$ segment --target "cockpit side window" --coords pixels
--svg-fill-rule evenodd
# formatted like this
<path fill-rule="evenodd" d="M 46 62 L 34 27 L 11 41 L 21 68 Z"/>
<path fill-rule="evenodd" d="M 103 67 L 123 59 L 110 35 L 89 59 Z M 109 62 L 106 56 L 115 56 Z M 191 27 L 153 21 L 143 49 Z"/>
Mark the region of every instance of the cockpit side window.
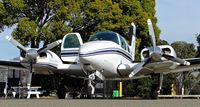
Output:
<path fill-rule="evenodd" d="M 75 34 L 71 34 L 67 36 L 66 35 L 64 42 L 63 48 L 79 48 L 80 47 L 80 43 L 76 35 Z"/>

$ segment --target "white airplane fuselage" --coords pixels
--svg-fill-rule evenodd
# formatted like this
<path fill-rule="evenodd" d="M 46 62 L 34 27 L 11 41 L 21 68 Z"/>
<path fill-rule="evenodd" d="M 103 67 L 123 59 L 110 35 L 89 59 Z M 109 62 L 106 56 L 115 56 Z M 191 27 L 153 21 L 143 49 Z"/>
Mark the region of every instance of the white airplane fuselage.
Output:
<path fill-rule="evenodd" d="M 111 41 L 92 41 L 84 44 L 80 47 L 79 54 L 79 60 L 85 70 L 91 73 L 95 71 L 93 70 L 97 70 L 99 71 L 107 78 L 117 78 L 126 76 L 131 72 L 121 72 L 117 69 L 120 64 L 130 64 L 132 63 L 131 54 L 122 48 L 116 43 Z M 88 69 L 91 68 L 86 66 L 91 66 L 92 68 L 93 69 Z"/>

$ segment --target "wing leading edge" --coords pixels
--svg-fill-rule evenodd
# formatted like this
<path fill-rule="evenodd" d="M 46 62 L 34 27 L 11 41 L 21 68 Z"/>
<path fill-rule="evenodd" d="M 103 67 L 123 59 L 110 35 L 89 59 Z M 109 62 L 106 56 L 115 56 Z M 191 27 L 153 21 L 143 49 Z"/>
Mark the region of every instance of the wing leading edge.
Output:
<path fill-rule="evenodd" d="M 50 63 L 37 63 L 33 64 L 33 68 L 35 73 L 40 74 L 48 74 L 46 75 L 53 73 L 58 73 L 74 76 L 81 76 L 85 77 L 86 75 L 85 73 L 81 68 L 80 64 L 63 64 L 61 63 L 56 65 L 49 62 Z M 0 60 L 0 67 L 3 68 L 9 69 L 24 70 L 29 70 L 29 64 L 25 62 L 22 62 L 18 60 Z"/>
<path fill-rule="evenodd" d="M 191 63 L 190 64 L 189 66 L 181 66 L 181 65 L 176 68 L 172 70 L 169 71 L 173 73 L 174 72 L 182 72 L 187 71 L 196 70 L 200 69 L 200 58 L 190 58 L 188 59 L 183 59 L 185 60 Z"/>
<path fill-rule="evenodd" d="M 26 69 L 21 63 L 20 61 L 16 60 L 0 60 L 0 67 L 12 69 Z"/>

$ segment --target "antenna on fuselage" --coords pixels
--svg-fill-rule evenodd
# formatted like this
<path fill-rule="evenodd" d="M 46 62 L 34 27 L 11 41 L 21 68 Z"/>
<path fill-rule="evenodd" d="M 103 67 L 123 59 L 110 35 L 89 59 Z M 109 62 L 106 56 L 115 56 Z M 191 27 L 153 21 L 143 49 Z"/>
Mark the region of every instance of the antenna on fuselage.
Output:
<path fill-rule="evenodd" d="M 131 45 L 131 51 L 132 59 L 134 62 L 135 58 L 135 52 L 136 38 L 136 27 L 134 23 L 132 21 L 131 26 L 131 30 L 129 30 L 133 32 L 131 32 L 132 36 Z"/>

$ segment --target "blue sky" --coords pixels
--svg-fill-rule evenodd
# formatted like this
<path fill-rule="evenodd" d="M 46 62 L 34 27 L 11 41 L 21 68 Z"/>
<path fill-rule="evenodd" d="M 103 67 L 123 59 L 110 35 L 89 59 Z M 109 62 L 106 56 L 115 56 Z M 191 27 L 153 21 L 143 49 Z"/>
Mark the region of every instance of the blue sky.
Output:
<path fill-rule="evenodd" d="M 161 36 L 160 34 L 161 39 L 167 40 L 170 43 L 172 43 L 176 41 L 185 41 L 189 43 L 195 43 L 193 44 L 197 45 L 195 34 L 198 33 L 200 33 L 200 0 L 156 0 L 156 15 L 158 19 L 158 25 L 161 30 Z M 11 59 L 18 56 L 20 51 L 5 39 L 5 36 L 10 36 L 12 31 L 12 29 L 6 29 L 4 32 L 0 33 L 0 48 L 1 50 L 0 55 L 0 59 Z"/>
<path fill-rule="evenodd" d="M 13 29 L 14 28 L 9 29 L 11 28 L 7 29 L 5 29 L 4 32 L 0 33 L 0 51 L 1 49 L 0 54 L 0 59 L 11 59 L 16 57 L 19 56 L 19 49 L 17 48 L 7 41 L 6 36 L 10 36 Z"/>
<path fill-rule="evenodd" d="M 175 41 L 185 41 L 189 43 L 193 43 L 196 45 L 197 45 L 196 38 L 195 34 L 200 33 L 200 0 L 156 0 L 156 15 L 158 19 L 158 25 L 161 30 L 161 36 L 160 34 L 161 39 L 167 40 L 169 43 L 173 43 Z"/>

